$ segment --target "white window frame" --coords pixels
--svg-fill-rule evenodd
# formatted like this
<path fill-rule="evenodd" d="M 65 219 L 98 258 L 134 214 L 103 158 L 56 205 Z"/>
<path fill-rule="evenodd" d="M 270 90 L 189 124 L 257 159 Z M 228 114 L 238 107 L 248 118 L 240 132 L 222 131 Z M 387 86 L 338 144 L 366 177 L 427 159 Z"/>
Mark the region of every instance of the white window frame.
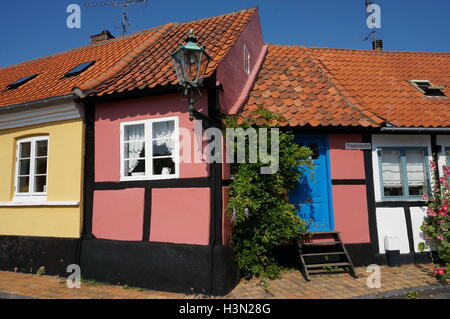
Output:
<path fill-rule="evenodd" d="M 249 76 L 251 72 L 250 56 L 250 52 L 246 46 L 245 44 L 244 46 L 244 72 Z"/>
<path fill-rule="evenodd" d="M 48 185 L 48 177 L 49 173 L 48 169 L 49 165 L 50 149 L 50 143 L 49 136 L 36 136 L 32 137 L 17 139 L 16 144 L 16 166 L 15 173 L 14 196 L 14 200 L 12 201 L 18 202 L 42 200 L 44 201 L 47 199 Z M 47 188 L 45 192 L 34 192 L 35 165 L 36 155 L 36 143 L 39 141 L 47 141 L 47 158 L 46 181 L 46 186 Z M 19 182 L 19 173 L 20 143 L 31 142 L 30 151 L 30 164 L 29 187 L 29 192 L 23 193 L 18 192 Z"/>
<path fill-rule="evenodd" d="M 155 118 L 144 120 L 125 122 L 120 122 L 120 180 L 123 181 L 150 180 L 158 180 L 179 178 L 180 172 L 179 164 L 180 160 L 179 135 L 179 120 L 178 116 L 173 116 L 171 117 Z M 161 122 L 165 122 L 167 121 L 174 121 L 175 150 L 172 156 L 175 163 L 175 174 L 163 175 L 153 175 L 153 145 L 152 128 L 153 123 Z M 145 175 L 139 176 L 126 176 L 125 172 L 124 145 L 124 138 L 125 126 L 134 125 L 138 125 L 140 124 L 144 124 L 145 148 Z"/>

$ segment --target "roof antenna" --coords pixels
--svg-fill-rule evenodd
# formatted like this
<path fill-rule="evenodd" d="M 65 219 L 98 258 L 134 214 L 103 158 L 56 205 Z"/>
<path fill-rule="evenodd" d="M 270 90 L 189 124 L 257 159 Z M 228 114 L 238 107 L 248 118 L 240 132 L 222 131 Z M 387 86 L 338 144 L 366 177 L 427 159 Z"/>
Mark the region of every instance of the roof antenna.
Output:
<path fill-rule="evenodd" d="M 381 9 L 379 5 L 375 4 L 375 0 L 365 0 L 366 18 L 367 27 L 372 30 L 370 33 L 363 41 L 366 41 L 370 38 L 372 38 L 372 46 L 374 50 L 382 51 L 383 47 L 383 43 L 381 39 L 377 38 L 377 33 L 376 29 L 381 27 Z"/>
<path fill-rule="evenodd" d="M 102 1 L 90 3 L 86 3 L 85 6 L 87 7 L 91 7 L 110 6 L 121 7 L 122 9 L 122 19 L 120 23 L 120 24 L 121 29 L 124 36 L 127 32 L 127 28 L 131 26 L 131 24 L 128 17 L 127 8 L 134 5 L 139 4 L 143 6 L 147 6 L 148 4 L 148 0 L 119 0 L 115 1 Z"/>

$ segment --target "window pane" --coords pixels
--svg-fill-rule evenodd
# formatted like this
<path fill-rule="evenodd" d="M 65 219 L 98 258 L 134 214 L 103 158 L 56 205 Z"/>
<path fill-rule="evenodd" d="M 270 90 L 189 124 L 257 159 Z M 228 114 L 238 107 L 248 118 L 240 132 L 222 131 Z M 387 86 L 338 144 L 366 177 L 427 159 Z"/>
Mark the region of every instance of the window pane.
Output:
<path fill-rule="evenodd" d="M 450 164 L 450 149 L 446 151 L 446 165 L 449 166 Z"/>
<path fill-rule="evenodd" d="M 424 152 L 419 150 L 412 150 L 410 151 L 406 151 L 405 156 L 406 154 L 407 175 L 408 181 L 409 195 L 414 196 L 418 196 L 422 195 L 426 193 L 426 177 L 424 161 Z"/>
<path fill-rule="evenodd" d="M 381 165 L 383 182 L 384 196 L 403 196 L 402 170 L 401 168 L 400 151 L 381 151 Z"/>
<path fill-rule="evenodd" d="M 313 154 L 312 155 L 311 159 L 314 160 L 318 159 L 320 154 L 319 152 L 319 148 L 318 143 L 309 143 L 308 147 L 310 148 Z"/>
<path fill-rule="evenodd" d="M 144 158 L 145 156 L 145 142 L 128 142 L 123 146 L 125 146 L 124 157 L 125 159 L 132 158 L 136 158 L 134 159 L 140 158 Z"/>
<path fill-rule="evenodd" d="M 37 141 L 36 144 L 36 156 L 41 157 L 47 156 L 48 146 L 48 141 L 46 140 L 42 140 L 44 141 Z"/>
<path fill-rule="evenodd" d="M 159 139 L 155 141 L 153 141 L 153 156 L 168 156 L 172 155 L 175 147 L 175 143 L 174 139 Z"/>
<path fill-rule="evenodd" d="M 135 125 L 129 125 L 125 126 L 124 139 L 126 141 L 135 141 L 139 140 L 143 141 L 145 138 L 145 125 L 143 124 L 137 124 Z"/>
<path fill-rule="evenodd" d="M 125 172 L 125 176 L 144 176 L 145 174 L 145 160 L 125 160 L 124 162 Z"/>
<path fill-rule="evenodd" d="M 46 174 L 47 172 L 47 158 L 38 158 L 40 159 L 36 159 L 35 164 L 35 174 Z"/>
<path fill-rule="evenodd" d="M 174 121 L 165 121 L 163 122 L 157 122 L 153 123 L 153 133 L 152 137 L 155 139 L 156 138 L 163 138 L 172 137 L 174 133 L 174 125 L 175 125 Z"/>
<path fill-rule="evenodd" d="M 24 160 L 20 160 L 19 163 L 19 175 L 29 175 L 30 173 L 30 159 L 26 159 Z"/>
<path fill-rule="evenodd" d="M 18 180 L 18 192 L 21 193 L 25 193 L 29 192 L 29 177 L 27 176 L 25 177 L 19 177 Z"/>
<path fill-rule="evenodd" d="M 40 193 L 48 191 L 47 190 L 46 188 L 47 176 L 45 175 L 41 176 L 37 176 L 35 177 L 34 192 L 40 192 Z"/>
<path fill-rule="evenodd" d="M 29 158 L 31 153 L 31 142 L 22 142 L 24 143 L 20 143 L 20 158 Z"/>
<path fill-rule="evenodd" d="M 175 163 L 172 158 L 162 158 L 158 159 L 154 159 L 153 162 L 153 174 L 156 175 L 173 175 L 176 173 L 175 170 Z"/>

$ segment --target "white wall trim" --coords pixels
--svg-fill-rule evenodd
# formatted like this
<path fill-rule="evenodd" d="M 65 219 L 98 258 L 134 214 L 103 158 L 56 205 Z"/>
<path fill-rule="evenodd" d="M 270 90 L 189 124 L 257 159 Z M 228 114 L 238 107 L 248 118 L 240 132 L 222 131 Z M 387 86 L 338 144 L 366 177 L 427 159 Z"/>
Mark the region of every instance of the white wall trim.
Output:
<path fill-rule="evenodd" d="M 21 202 L 17 201 L 7 202 L 0 202 L 0 207 L 15 207 L 36 206 L 79 206 L 81 202 L 77 201 L 41 201 L 37 200 L 39 201 L 25 201 Z"/>
<path fill-rule="evenodd" d="M 23 111 L 0 114 L 0 130 L 27 126 L 72 119 L 82 118 L 83 114 L 81 107 L 75 104 L 64 104 L 66 105 L 61 105 Z"/>

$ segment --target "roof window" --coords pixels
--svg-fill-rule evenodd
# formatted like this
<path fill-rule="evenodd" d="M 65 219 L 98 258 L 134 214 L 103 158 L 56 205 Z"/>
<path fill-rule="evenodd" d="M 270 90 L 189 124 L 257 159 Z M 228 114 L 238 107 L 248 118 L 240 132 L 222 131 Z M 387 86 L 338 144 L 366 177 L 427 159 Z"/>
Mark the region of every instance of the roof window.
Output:
<path fill-rule="evenodd" d="M 428 96 L 445 96 L 444 92 L 441 90 L 445 89 L 445 86 L 437 86 L 433 85 L 427 80 L 412 80 L 408 82 L 414 87 L 425 95 Z"/>
<path fill-rule="evenodd" d="M 86 70 L 94 64 L 95 64 L 96 61 L 89 61 L 80 64 L 66 73 L 64 77 L 69 77 L 76 76 L 80 74 Z"/>
<path fill-rule="evenodd" d="M 38 74 L 34 74 L 22 78 L 12 83 L 7 85 L 7 88 L 8 90 L 15 89 L 26 83 L 31 80 L 38 76 Z"/>

